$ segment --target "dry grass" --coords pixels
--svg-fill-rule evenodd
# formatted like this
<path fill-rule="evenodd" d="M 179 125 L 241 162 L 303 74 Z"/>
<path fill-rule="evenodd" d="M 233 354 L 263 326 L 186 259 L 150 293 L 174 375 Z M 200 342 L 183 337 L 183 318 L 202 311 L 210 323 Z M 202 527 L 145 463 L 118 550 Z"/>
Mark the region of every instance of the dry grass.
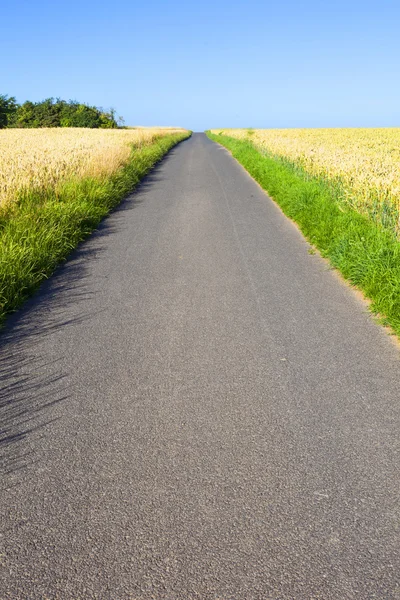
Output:
<path fill-rule="evenodd" d="M 13 201 L 24 191 L 53 187 L 69 178 L 91 176 L 100 178 L 109 176 L 129 160 L 132 144 L 139 147 L 150 143 L 158 136 L 172 134 L 182 130 L 167 128 L 153 128 L 114 130 L 100 129 L 66 128 L 64 129 L 10 129 L 0 130 L 0 206 Z"/>
<path fill-rule="evenodd" d="M 307 129 L 257 130 L 237 129 L 213 130 L 217 135 L 221 130 L 226 135 L 236 138 L 252 140 L 255 146 L 271 155 L 283 157 L 299 165 L 312 175 L 321 176 L 340 185 L 342 189 L 342 199 L 358 211 L 384 220 L 385 214 L 390 213 L 391 221 L 395 221 L 396 231 L 400 231 L 400 128 L 379 129 Z"/>

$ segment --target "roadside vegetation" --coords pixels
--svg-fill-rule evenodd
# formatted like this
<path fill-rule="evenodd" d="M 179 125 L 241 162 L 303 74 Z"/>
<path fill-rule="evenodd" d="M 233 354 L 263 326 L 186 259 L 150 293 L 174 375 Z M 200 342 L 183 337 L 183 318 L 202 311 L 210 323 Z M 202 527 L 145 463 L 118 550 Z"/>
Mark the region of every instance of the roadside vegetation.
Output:
<path fill-rule="evenodd" d="M 0 128 L 13 127 L 19 128 L 64 127 L 109 128 L 116 128 L 124 123 L 122 117 L 116 118 L 116 111 L 113 109 L 107 110 L 75 101 L 67 101 L 60 99 L 49 98 L 39 102 L 26 101 L 22 104 L 18 104 L 15 98 L 2 94 L 0 98 Z"/>
<path fill-rule="evenodd" d="M 281 207 L 287 216 L 294 220 L 311 243 L 353 284 L 360 288 L 372 302 L 371 309 L 400 336 L 400 129 L 250 130 L 214 130 L 207 132 L 211 139 L 225 146 Z"/>
<path fill-rule="evenodd" d="M 73 249 L 95 229 L 106 214 L 116 206 L 172 147 L 190 135 L 185 129 L 145 129 L 101 130 L 75 129 L 6 129 L 0 132 L 0 320 L 8 313 L 18 308 L 21 304 Z"/>

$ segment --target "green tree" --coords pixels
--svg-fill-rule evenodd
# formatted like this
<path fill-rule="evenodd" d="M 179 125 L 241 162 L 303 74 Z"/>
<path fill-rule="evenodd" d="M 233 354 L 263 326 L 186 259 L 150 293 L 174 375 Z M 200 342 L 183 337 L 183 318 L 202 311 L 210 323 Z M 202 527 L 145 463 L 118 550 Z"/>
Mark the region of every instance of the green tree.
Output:
<path fill-rule="evenodd" d="M 9 97 L 5 95 L 0 94 L 0 128 L 4 128 L 8 125 L 10 120 L 12 120 L 13 116 L 17 110 L 18 106 L 16 103 L 15 97 Z"/>
<path fill-rule="evenodd" d="M 7 97 L 1 96 L 3 104 L 12 107 L 7 111 L 12 112 L 12 118 L 3 117 L 3 123 L 3 127 L 7 126 L 24 128 L 57 127 L 113 128 L 119 127 L 115 118 L 116 112 L 113 108 L 108 112 L 94 106 L 90 106 L 76 101 L 66 101 L 59 98 L 48 98 L 40 102 L 34 103 L 30 101 L 26 101 L 20 106 L 16 105 L 14 98 L 7 99 Z M 3 113 L 7 110 L 4 108 Z"/>
<path fill-rule="evenodd" d="M 35 105 L 32 101 L 27 101 L 20 105 L 15 114 L 12 122 L 12 126 L 17 127 L 25 128 L 26 127 L 39 127 L 39 123 L 35 116 Z"/>

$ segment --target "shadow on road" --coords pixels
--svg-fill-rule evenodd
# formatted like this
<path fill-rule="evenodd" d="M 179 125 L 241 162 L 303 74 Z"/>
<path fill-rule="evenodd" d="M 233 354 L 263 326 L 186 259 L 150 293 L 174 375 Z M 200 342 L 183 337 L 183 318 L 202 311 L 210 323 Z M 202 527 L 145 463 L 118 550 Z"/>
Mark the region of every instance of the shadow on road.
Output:
<path fill-rule="evenodd" d="M 24 308 L 10 317 L 0 334 L 0 473 L 9 474 L 26 467 L 34 460 L 33 451 L 29 444 L 29 436 L 51 423 L 50 409 L 55 405 L 68 399 L 67 376 L 62 359 L 49 360 L 49 352 L 45 340 L 57 329 L 76 326 L 91 316 L 83 313 L 78 317 L 69 315 L 69 307 L 76 306 L 87 298 L 90 292 L 84 287 L 84 267 L 79 259 L 76 263 L 76 258 L 88 260 L 86 248 L 82 247 L 76 254 L 75 259 L 61 267 L 55 276 L 45 282 L 33 298 L 28 301 Z"/>
<path fill-rule="evenodd" d="M 143 201 L 143 197 L 156 181 L 162 180 L 161 170 L 164 162 L 174 155 L 174 150 L 165 158 L 109 216 L 103 220 L 96 231 L 71 254 L 66 262 L 57 269 L 53 276 L 44 282 L 33 296 L 25 303 L 24 307 L 9 317 L 0 331 L 0 474 L 8 475 L 27 468 L 37 459 L 36 454 L 37 443 L 32 442 L 32 435 L 45 435 L 44 429 L 53 421 L 52 408 L 59 403 L 69 401 L 69 379 L 65 361 L 57 354 L 57 360 L 49 360 L 49 346 L 47 338 L 59 330 L 67 331 L 71 327 L 78 327 L 85 321 L 98 315 L 90 301 L 97 291 L 93 286 L 93 279 L 88 285 L 86 279 L 89 261 L 97 260 L 105 249 L 109 236 L 117 234 L 126 219 L 126 211 L 132 210 Z M 90 310 L 84 310 L 89 304 Z"/>

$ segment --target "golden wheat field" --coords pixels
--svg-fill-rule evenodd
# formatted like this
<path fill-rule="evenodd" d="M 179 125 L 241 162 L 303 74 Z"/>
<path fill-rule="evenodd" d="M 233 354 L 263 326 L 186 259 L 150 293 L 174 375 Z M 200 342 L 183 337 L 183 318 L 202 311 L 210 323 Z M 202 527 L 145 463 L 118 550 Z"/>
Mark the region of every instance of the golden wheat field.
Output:
<path fill-rule="evenodd" d="M 106 176 L 114 172 L 128 160 L 132 145 L 139 146 L 150 143 L 156 136 L 173 134 L 180 130 L 169 128 L 145 128 L 116 130 L 108 129 L 55 128 L 53 129 L 8 129 L 0 130 L 0 206 L 13 201 L 22 190 L 55 186 L 69 178 L 89 176 L 99 177 Z"/>
<path fill-rule="evenodd" d="M 326 178 L 340 184 L 343 192 L 343 200 L 359 211 L 375 215 L 383 210 L 394 210 L 398 216 L 400 212 L 400 128 L 356 129 L 279 129 L 259 130 L 237 129 L 211 130 L 216 134 L 222 132 L 226 135 L 241 139 L 249 139 L 262 151 L 284 158 L 301 165 L 308 173 Z"/>

